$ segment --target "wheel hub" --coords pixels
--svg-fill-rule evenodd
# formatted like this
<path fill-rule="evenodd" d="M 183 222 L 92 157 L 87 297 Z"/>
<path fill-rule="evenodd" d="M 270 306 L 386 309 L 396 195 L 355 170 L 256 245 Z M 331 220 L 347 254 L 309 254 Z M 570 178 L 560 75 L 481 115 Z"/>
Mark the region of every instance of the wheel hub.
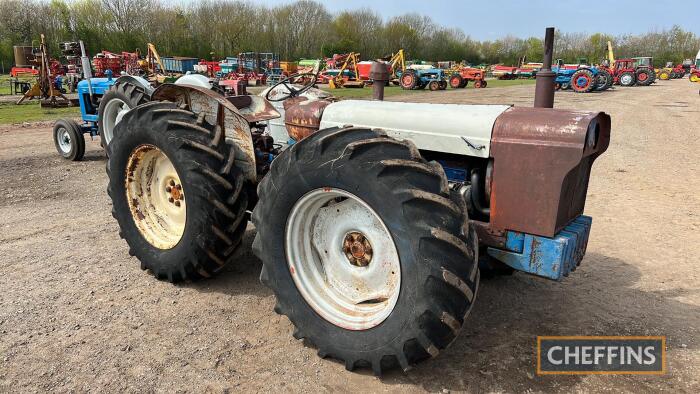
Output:
<path fill-rule="evenodd" d="M 311 308 L 326 320 L 335 325 L 350 330 L 366 330 L 379 324 L 389 316 L 397 302 L 401 283 L 401 268 L 399 256 L 391 235 L 381 218 L 368 204 L 353 194 L 337 188 L 321 188 L 310 192 L 300 198 L 290 212 L 285 231 L 285 250 L 291 276 L 299 292 Z"/>
<path fill-rule="evenodd" d="M 186 214 L 185 194 L 178 173 L 169 158 L 159 149 L 152 145 L 140 145 L 129 156 L 125 176 L 125 184 L 127 199 L 135 225 L 144 239 L 154 246 L 160 249 L 170 249 L 176 246 L 184 233 Z"/>
<path fill-rule="evenodd" d="M 372 258 L 372 247 L 368 240 L 362 233 L 355 231 L 347 234 L 343 242 L 343 250 L 348 260 L 352 265 L 362 267 L 368 266 Z"/>

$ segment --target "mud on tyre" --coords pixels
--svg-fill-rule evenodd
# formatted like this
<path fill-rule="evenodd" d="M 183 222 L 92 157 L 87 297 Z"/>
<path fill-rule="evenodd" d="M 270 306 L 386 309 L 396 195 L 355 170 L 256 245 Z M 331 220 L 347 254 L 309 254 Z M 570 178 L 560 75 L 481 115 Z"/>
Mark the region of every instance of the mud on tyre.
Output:
<path fill-rule="evenodd" d="M 467 225 L 465 204 L 451 200 L 444 171 L 438 164 L 425 162 L 413 144 L 393 139 L 376 130 L 348 127 L 325 129 L 296 144 L 276 158 L 269 173 L 258 186 L 260 199 L 252 217 L 258 231 L 252 249 L 263 262 L 261 281 L 273 290 L 277 299 L 275 311 L 288 317 L 294 325 L 296 338 L 304 338 L 317 347 L 319 356 L 343 360 L 346 368 L 371 367 L 375 374 L 396 366 L 406 370 L 413 364 L 436 355 L 456 338 L 474 301 L 479 279 L 476 235 Z"/>
<path fill-rule="evenodd" d="M 209 277 L 219 272 L 230 259 L 239 245 L 247 223 L 246 214 L 248 196 L 243 191 L 243 179 L 233 162 L 234 154 L 233 145 L 224 139 L 222 128 L 211 124 L 205 116 L 199 116 L 172 103 L 152 102 L 140 106 L 128 112 L 117 126 L 115 136 L 110 145 L 111 154 L 107 166 L 109 181 L 108 191 L 113 203 L 112 213 L 120 225 L 120 236 L 126 240 L 131 255 L 140 259 L 142 269 L 149 269 L 158 278 L 174 282 Z"/>

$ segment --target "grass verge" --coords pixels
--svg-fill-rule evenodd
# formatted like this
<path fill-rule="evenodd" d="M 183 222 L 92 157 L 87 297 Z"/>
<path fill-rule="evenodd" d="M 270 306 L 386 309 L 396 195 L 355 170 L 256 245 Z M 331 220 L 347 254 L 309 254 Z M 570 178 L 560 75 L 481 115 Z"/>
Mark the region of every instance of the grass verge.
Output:
<path fill-rule="evenodd" d="M 11 102 L 6 102 L 0 103 L 0 124 L 10 124 L 27 122 L 46 121 L 54 120 L 59 118 L 66 117 L 71 118 L 80 116 L 80 112 L 79 107 L 57 108 L 41 108 L 38 102 L 34 101 L 25 104 L 17 105 Z"/>

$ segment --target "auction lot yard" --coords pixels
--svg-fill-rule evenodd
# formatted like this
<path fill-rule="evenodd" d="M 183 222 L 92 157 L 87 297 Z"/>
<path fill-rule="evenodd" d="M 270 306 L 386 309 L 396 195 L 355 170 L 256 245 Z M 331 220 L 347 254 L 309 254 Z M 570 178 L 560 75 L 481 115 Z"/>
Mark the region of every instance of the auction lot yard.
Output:
<path fill-rule="evenodd" d="M 120 239 L 106 190 L 105 158 L 98 141 L 88 141 L 85 162 L 66 162 L 55 152 L 49 124 L 0 125 L 0 353 L 0 392 L 29 391 L 213 391 L 369 391 L 572 392 L 576 391 L 675 392 L 700 392 L 700 136 L 700 85 L 683 80 L 660 81 L 651 87 L 621 88 L 599 94 L 556 93 L 556 107 L 607 111 L 612 117 L 611 147 L 594 164 L 585 213 L 594 217 L 589 249 L 580 269 L 559 283 L 520 274 L 482 281 L 477 303 L 461 334 L 449 350 L 405 373 L 394 371 L 378 379 L 368 370 L 350 374 L 341 363 L 316 357 L 316 350 L 293 338 L 291 322 L 273 312 L 274 296 L 258 281 L 261 263 L 249 250 L 256 229 L 250 225 L 236 262 L 216 279 L 177 285 L 159 282 L 139 268 L 139 262 L 128 255 L 126 243 Z M 539 376 L 535 375 L 536 335 L 667 335 L 668 373 L 663 376 Z M 450 103 L 510 103 L 531 107 L 535 85 L 495 88 L 459 90 L 389 97 L 393 100 Z"/>

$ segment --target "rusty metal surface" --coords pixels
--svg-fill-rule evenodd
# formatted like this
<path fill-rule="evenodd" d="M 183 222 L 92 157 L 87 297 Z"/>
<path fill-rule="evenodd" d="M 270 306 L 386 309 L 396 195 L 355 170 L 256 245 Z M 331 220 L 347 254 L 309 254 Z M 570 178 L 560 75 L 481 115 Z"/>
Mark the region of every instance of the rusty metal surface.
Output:
<path fill-rule="evenodd" d="M 225 98 L 230 102 L 238 109 L 240 113 L 248 122 L 253 123 L 279 118 L 282 115 L 274 108 L 270 102 L 259 96 L 242 95 L 240 96 L 232 96 Z"/>
<path fill-rule="evenodd" d="M 495 230 L 509 230 L 544 236 L 552 237 L 572 220 L 583 212 L 591 167 L 595 159 L 607 149 L 610 136 L 610 116 L 601 112 L 570 111 L 544 108 L 511 108 L 498 117 L 494 125 L 491 152 L 494 162 L 490 204 L 490 226 Z M 597 139 L 586 142 L 589 129 L 591 135 L 597 135 Z"/>
<path fill-rule="evenodd" d="M 369 77 L 373 82 L 372 86 L 373 92 L 373 100 L 380 100 L 380 101 L 384 99 L 384 90 L 387 82 L 389 81 L 390 77 L 389 65 L 385 63 L 376 61 L 372 63 L 370 68 Z"/>
<path fill-rule="evenodd" d="M 502 249 L 506 247 L 506 242 L 505 231 L 493 229 L 488 223 L 480 221 L 474 220 L 470 220 L 470 226 L 474 229 L 477 234 L 479 241 L 479 243 L 488 246 Z"/>
<path fill-rule="evenodd" d="M 285 123 L 289 136 L 295 140 L 300 141 L 319 130 L 322 115 L 324 110 L 331 102 L 327 100 L 309 100 L 304 97 L 296 97 L 285 102 Z"/>
<path fill-rule="evenodd" d="M 165 100 L 180 104 L 186 104 L 189 109 L 197 114 L 205 113 L 205 119 L 212 124 L 218 124 L 224 132 L 225 137 L 233 142 L 236 150 L 235 157 L 235 165 L 241 168 L 246 178 L 252 181 L 256 181 L 255 153 L 248 119 L 241 112 L 234 104 L 218 93 L 206 88 L 188 85 L 163 84 L 154 91 L 152 100 L 156 101 Z"/>

